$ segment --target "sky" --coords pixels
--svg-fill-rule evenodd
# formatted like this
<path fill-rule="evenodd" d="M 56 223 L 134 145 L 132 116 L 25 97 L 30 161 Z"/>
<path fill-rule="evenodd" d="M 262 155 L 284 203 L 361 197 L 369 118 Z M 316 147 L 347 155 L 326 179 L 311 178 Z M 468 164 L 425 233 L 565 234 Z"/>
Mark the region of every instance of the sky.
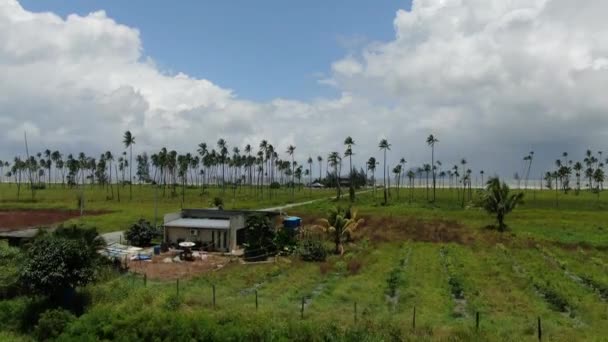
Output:
<path fill-rule="evenodd" d="M 381 159 L 377 141 L 385 137 L 392 144 L 388 164 L 394 164 L 403 156 L 411 167 L 430 162 L 430 151 L 424 140 L 430 134 L 437 136 L 436 157 L 447 168 L 465 158 L 470 168 L 508 177 L 522 170 L 522 159 L 531 149 L 536 153 L 533 174 L 545 171 L 566 151 L 573 160 L 581 159 L 585 149 L 604 150 L 608 129 L 608 98 L 604 91 L 608 76 L 608 24 L 602 16 L 608 9 L 607 1 L 507 0 L 321 1 L 289 2 L 276 0 L 215 2 L 183 1 L 171 3 L 156 1 L 32 1 L 0 0 L 0 130 L 0 156 L 10 160 L 16 154 L 24 154 L 23 134 L 26 130 L 32 150 L 59 149 L 65 154 L 83 151 L 94 156 L 106 150 L 122 151 L 121 134 L 128 129 L 137 137 L 134 151 L 154 152 L 164 146 L 182 152 L 193 152 L 201 141 L 213 145 L 221 136 L 232 147 L 256 146 L 266 138 L 285 159 L 287 145 L 296 145 L 296 158 L 302 162 L 309 157 L 344 150 L 343 139 L 350 135 L 356 141 L 354 163 L 360 165 L 371 156 Z"/>

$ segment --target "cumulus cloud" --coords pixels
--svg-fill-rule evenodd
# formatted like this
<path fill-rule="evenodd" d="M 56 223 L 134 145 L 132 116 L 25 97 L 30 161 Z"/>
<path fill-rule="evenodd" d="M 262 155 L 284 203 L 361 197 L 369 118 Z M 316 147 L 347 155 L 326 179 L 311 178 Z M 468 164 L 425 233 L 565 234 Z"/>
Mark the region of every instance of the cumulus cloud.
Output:
<path fill-rule="evenodd" d="M 122 131 L 130 129 L 137 138 L 137 149 L 151 151 L 163 146 L 191 152 L 201 140 L 212 144 L 220 137 L 226 138 L 231 146 L 257 145 L 261 139 L 268 139 L 283 153 L 288 144 L 296 144 L 299 159 L 343 150 L 342 141 L 349 134 L 356 140 L 355 159 L 360 164 L 371 155 L 379 156 L 377 141 L 386 136 L 392 144 L 392 159 L 405 157 L 413 166 L 428 161 L 428 150 L 423 139 L 431 132 L 441 139 L 436 152 L 445 165 L 466 156 L 474 168 L 485 168 L 487 174 L 501 169 L 509 175 L 520 168 L 520 159 L 531 148 L 546 166 L 564 150 L 574 156 L 589 147 L 601 150 L 608 126 L 608 97 L 603 94 L 608 75 L 608 25 L 603 18 L 608 2 L 591 0 L 580 3 L 563 0 L 414 0 L 411 11 L 398 10 L 394 20 L 395 38 L 387 42 L 373 42 L 328 65 L 331 76 L 319 82 L 337 88 L 341 95 L 334 98 L 305 101 L 278 99 L 262 103 L 245 100 L 207 80 L 159 70 L 151 56 L 145 56 L 138 30 L 116 22 L 101 10 L 85 16 L 70 15 L 64 19 L 52 13 L 31 13 L 14 0 L 1 0 L 0 9 L 0 110 L 5 158 L 22 151 L 22 131 L 27 130 L 38 149 L 52 148 L 72 152 L 98 153 L 108 149 L 119 150 Z"/>

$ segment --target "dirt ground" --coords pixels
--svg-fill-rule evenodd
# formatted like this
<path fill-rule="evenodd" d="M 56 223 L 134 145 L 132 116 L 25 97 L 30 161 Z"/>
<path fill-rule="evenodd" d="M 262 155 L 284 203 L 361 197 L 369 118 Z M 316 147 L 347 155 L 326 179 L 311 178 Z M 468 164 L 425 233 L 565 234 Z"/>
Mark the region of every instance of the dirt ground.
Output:
<path fill-rule="evenodd" d="M 163 262 L 167 258 L 172 258 L 174 254 L 168 253 L 164 253 L 155 257 L 150 261 L 128 261 L 130 271 L 140 274 L 146 274 L 149 279 L 166 280 L 173 280 L 178 279 L 191 278 L 200 274 L 222 268 L 231 262 L 231 258 L 218 255 L 208 254 L 206 259 L 197 258 L 193 261 L 173 262 L 169 263 Z"/>
<path fill-rule="evenodd" d="M 402 241 L 409 240 L 422 242 L 441 243 L 450 243 L 469 244 L 474 242 L 475 238 L 472 231 L 455 221 L 434 219 L 430 220 L 423 220 L 411 217 L 397 217 L 375 216 L 364 215 L 360 217 L 364 222 L 357 229 L 352 236 L 355 240 L 359 239 L 366 238 L 374 242 L 381 242 Z M 314 225 L 317 218 L 304 215 L 303 220 L 303 225 Z"/>
<path fill-rule="evenodd" d="M 57 224 L 68 220 L 80 216 L 80 212 L 77 210 L 62 210 L 43 209 L 39 210 L 0 210 L 0 232 L 5 232 L 41 226 L 47 226 Z M 87 211 L 86 216 L 97 215 L 107 213 L 102 211 Z"/>

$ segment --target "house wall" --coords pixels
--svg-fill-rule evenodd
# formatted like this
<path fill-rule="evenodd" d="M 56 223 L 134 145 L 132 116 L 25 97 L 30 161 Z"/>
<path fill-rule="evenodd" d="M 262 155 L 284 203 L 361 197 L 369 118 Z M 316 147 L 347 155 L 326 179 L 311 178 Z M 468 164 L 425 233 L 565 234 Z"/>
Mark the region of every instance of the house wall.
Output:
<path fill-rule="evenodd" d="M 193 241 L 212 242 L 214 237 L 217 248 L 220 248 L 224 246 L 224 239 L 226 239 L 226 243 L 227 249 L 231 249 L 231 242 L 234 241 L 230 239 L 230 231 L 223 230 L 203 229 L 197 229 L 177 227 L 165 227 L 165 233 L 166 241 L 170 243 L 176 243 L 180 239 L 187 241 Z M 199 235 L 192 235 L 191 230 L 197 231 Z M 226 232 L 226 236 L 224 238 L 224 232 Z"/>

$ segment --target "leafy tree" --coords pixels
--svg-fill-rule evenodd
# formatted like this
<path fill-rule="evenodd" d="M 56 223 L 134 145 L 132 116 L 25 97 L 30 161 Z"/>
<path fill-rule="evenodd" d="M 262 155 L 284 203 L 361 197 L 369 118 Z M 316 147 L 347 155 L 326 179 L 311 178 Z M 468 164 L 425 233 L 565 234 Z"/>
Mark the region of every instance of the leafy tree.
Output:
<path fill-rule="evenodd" d="M 152 240 L 157 234 L 156 228 L 152 226 L 149 222 L 143 219 L 141 219 L 135 223 L 124 233 L 125 237 L 132 245 L 141 247 L 150 245 Z"/>
<path fill-rule="evenodd" d="M 246 239 L 244 255 L 246 260 L 253 261 L 265 260 L 269 255 L 273 255 L 276 251 L 276 247 L 274 241 L 276 233 L 271 221 L 269 217 L 265 215 L 261 215 L 256 215 L 248 216 L 246 223 Z"/>
<path fill-rule="evenodd" d="M 516 194 L 510 194 L 510 190 L 507 184 L 503 182 L 502 183 L 498 177 L 491 177 L 488 181 L 482 199 L 483 208 L 489 213 L 495 215 L 499 225 L 498 228 L 500 232 L 505 231 L 507 227 L 504 222 L 505 216 L 514 210 L 519 204 L 523 203 L 524 194 L 520 192 Z"/>
<path fill-rule="evenodd" d="M 330 235 L 335 245 L 335 253 L 342 255 L 344 254 L 344 249 L 343 244 L 353 231 L 355 231 L 359 225 L 363 223 L 363 219 L 357 219 L 357 211 L 350 207 L 345 210 L 339 207 L 332 208 L 328 214 L 327 219 L 321 219 L 319 222 L 319 226 Z"/>
<path fill-rule="evenodd" d="M 43 234 L 34 240 L 27 250 L 25 261 L 20 274 L 20 279 L 24 286 L 33 292 L 46 295 L 53 299 L 59 299 L 64 292 L 72 290 L 79 286 L 84 286 L 94 279 L 96 254 L 91 248 L 84 248 L 81 240 L 68 238 L 51 234 Z"/>

